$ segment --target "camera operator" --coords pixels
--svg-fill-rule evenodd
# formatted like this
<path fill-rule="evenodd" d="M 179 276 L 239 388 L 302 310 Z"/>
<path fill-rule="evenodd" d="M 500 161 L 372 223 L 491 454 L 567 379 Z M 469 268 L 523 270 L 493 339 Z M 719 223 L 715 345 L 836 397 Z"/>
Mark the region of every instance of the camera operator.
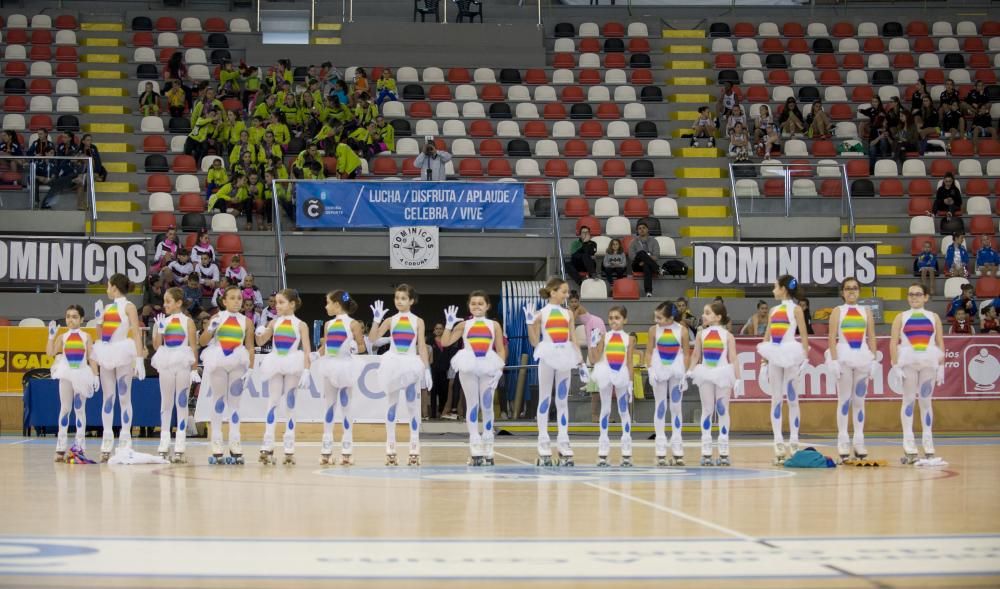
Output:
<path fill-rule="evenodd" d="M 417 156 L 414 161 L 414 165 L 420 170 L 420 180 L 429 181 L 443 181 L 447 180 L 445 168 L 446 163 L 451 161 L 452 157 L 450 153 L 437 150 L 433 141 L 433 137 L 428 136 L 422 153 Z"/>

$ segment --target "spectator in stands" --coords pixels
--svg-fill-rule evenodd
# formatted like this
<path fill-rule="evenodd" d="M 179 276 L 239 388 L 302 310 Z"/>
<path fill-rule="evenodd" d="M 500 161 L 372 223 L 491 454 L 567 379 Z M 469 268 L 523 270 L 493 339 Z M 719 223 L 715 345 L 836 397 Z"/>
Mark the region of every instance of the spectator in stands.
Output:
<path fill-rule="evenodd" d="M 263 90 L 257 93 L 255 102 L 251 106 L 251 110 L 253 118 L 259 118 L 265 121 L 269 121 L 272 113 L 277 111 L 277 94 L 264 94 Z"/>
<path fill-rule="evenodd" d="M 997 269 L 1000 264 L 1000 254 L 993 248 L 992 239 L 989 235 L 982 236 L 979 250 L 976 254 L 976 265 L 977 273 L 981 276 L 997 277 Z"/>
<path fill-rule="evenodd" d="M 728 156 L 738 163 L 747 162 L 750 160 L 750 140 L 744 126 L 741 122 L 737 122 L 735 126 L 729 133 L 729 143 Z"/>
<path fill-rule="evenodd" d="M 387 124 L 383 116 L 379 115 L 376 119 L 375 123 L 378 134 L 385 146 L 385 150 L 391 152 L 395 152 L 395 129 L 392 125 Z"/>
<path fill-rule="evenodd" d="M 936 277 L 939 271 L 937 256 L 934 253 L 929 239 L 923 243 L 922 252 L 918 254 L 914 260 L 914 272 L 919 275 L 921 284 L 924 285 L 926 291 L 930 296 L 934 296 Z"/>
<path fill-rule="evenodd" d="M 971 125 L 972 129 L 971 132 L 974 148 L 978 150 L 978 143 L 979 139 L 984 137 L 992 139 L 996 138 L 996 133 L 992 125 L 992 118 L 990 112 L 990 105 L 988 103 L 978 105 L 976 113 L 973 117 Z"/>
<path fill-rule="evenodd" d="M 726 120 L 733 112 L 734 108 L 740 105 L 742 100 L 742 95 L 739 89 L 732 84 L 729 80 L 723 83 L 716 107 L 716 111 L 720 120 L 719 127 L 726 128 L 728 124 Z"/>
<path fill-rule="evenodd" d="M 272 203 L 275 197 L 274 190 L 274 183 L 275 177 L 273 169 L 266 169 L 264 175 L 264 194 L 265 204 L 263 213 L 267 228 L 272 228 L 274 211 Z M 295 219 L 294 201 L 289 193 L 287 184 L 277 184 L 277 200 L 279 204 L 285 212 L 287 217 L 294 223 Z"/>
<path fill-rule="evenodd" d="M 236 175 L 232 179 L 217 190 L 210 198 L 207 205 L 208 211 L 215 210 L 222 212 L 228 212 L 232 214 L 238 212 L 237 209 L 247 198 L 246 182 L 247 178 L 241 175 Z"/>
<path fill-rule="evenodd" d="M 190 252 L 184 248 L 180 248 L 177 252 L 177 259 L 171 262 L 165 271 L 164 277 L 170 276 L 173 282 L 173 286 L 183 287 L 186 282 L 188 277 L 194 272 L 194 265 L 190 260 Z"/>
<path fill-rule="evenodd" d="M 627 270 L 627 256 L 623 249 L 621 240 L 617 238 L 612 238 L 607 248 L 602 260 L 602 272 L 605 279 L 612 286 L 616 279 L 625 277 Z"/>
<path fill-rule="evenodd" d="M 240 76 L 242 91 L 241 99 L 244 110 L 249 111 L 249 106 L 251 98 L 259 91 L 261 84 L 258 67 L 250 66 L 245 64 L 241 64 L 240 69 Z"/>
<path fill-rule="evenodd" d="M 901 113 L 903 112 L 902 106 L 899 97 L 893 95 L 885 106 L 885 114 L 888 125 L 891 129 L 895 129 L 899 125 Z"/>
<path fill-rule="evenodd" d="M 211 306 L 214 312 L 224 308 L 223 300 L 225 292 L 232 284 L 227 276 L 223 275 L 220 278 L 218 287 L 213 291 L 211 299 Z"/>
<path fill-rule="evenodd" d="M 698 110 L 698 116 L 694 121 L 692 125 L 692 135 L 690 145 L 694 147 L 701 147 L 702 140 L 706 141 L 709 147 L 715 147 L 715 137 L 716 127 L 714 122 L 711 118 L 711 114 L 708 106 L 701 106 Z"/>
<path fill-rule="evenodd" d="M 875 168 L 875 164 L 878 159 L 892 159 L 896 153 L 897 150 L 894 137 L 889 122 L 888 118 L 883 116 L 880 120 L 881 127 L 872 129 L 872 137 L 869 142 L 868 146 L 870 165 L 870 173 L 874 174 Z"/>
<path fill-rule="evenodd" d="M 263 140 L 258 151 L 258 159 L 261 153 L 269 160 L 273 158 L 280 162 L 282 162 L 284 151 L 281 145 L 276 140 L 274 132 L 270 129 L 266 129 L 265 131 Z M 271 167 L 275 167 L 273 163 L 270 163 Z"/>
<path fill-rule="evenodd" d="M 91 134 L 87 133 L 82 136 L 77 152 L 83 156 L 93 158 L 93 167 L 95 174 L 95 180 L 103 182 L 107 180 L 107 170 L 103 165 L 99 149 L 93 142 Z"/>
<path fill-rule="evenodd" d="M 355 179 L 361 174 L 362 168 L 362 161 L 352 145 L 347 142 L 337 144 L 335 155 L 337 162 L 337 176 L 341 179 Z M 314 171 L 323 167 L 319 164 L 313 162 L 312 167 Z M 416 156 L 419 160 L 423 154 Z M 450 154 L 446 154 L 450 160 Z"/>
<path fill-rule="evenodd" d="M 998 322 L 998 316 L 997 309 L 992 305 L 986 305 L 981 313 L 980 332 L 981 334 L 994 333 L 1000 333 L 1000 322 Z"/>
<path fill-rule="evenodd" d="M 0 142 L 0 156 L 23 156 L 24 152 L 20 143 L 17 132 L 10 130 L 4 130 Z M 22 167 L 22 160 L 6 160 L 6 163 L 11 171 L 18 172 Z"/>
<path fill-rule="evenodd" d="M 379 115 L 378 107 L 371 101 L 368 93 L 363 93 L 357 97 L 354 112 L 354 127 L 365 127 L 376 119 Z"/>
<path fill-rule="evenodd" d="M 915 112 L 920 111 L 923 101 L 924 96 L 930 97 L 930 91 L 928 90 L 926 80 L 921 77 L 913 87 L 911 98 L 911 112 Z"/>
<path fill-rule="evenodd" d="M 45 197 L 40 202 L 40 209 L 51 209 L 53 204 L 58 202 L 58 195 L 72 186 L 72 177 L 66 174 L 67 166 L 61 162 L 50 158 L 56 155 L 54 146 L 51 142 L 47 142 L 39 148 L 38 155 L 47 156 L 36 160 L 35 171 L 35 177 L 39 192 L 41 198 L 41 187 L 47 187 L 48 191 Z"/>
<path fill-rule="evenodd" d="M 767 105 L 761 105 L 759 109 L 759 113 L 754 122 L 755 128 L 755 142 L 757 146 L 758 157 L 768 158 L 774 148 L 780 144 L 780 137 L 778 133 L 778 128 Z"/>
<path fill-rule="evenodd" d="M 807 134 L 810 138 L 817 139 L 828 139 L 832 134 L 833 125 L 829 116 L 825 111 L 821 100 L 816 100 L 812 105 L 810 112 L 806 119 L 806 124 L 808 129 Z"/>
<path fill-rule="evenodd" d="M 164 95 L 167 101 L 168 110 L 171 117 L 182 117 L 187 106 L 188 98 L 181 84 L 168 82 L 165 84 Z"/>
<path fill-rule="evenodd" d="M 945 88 L 941 93 L 938 99 L 939 107 L 939 117 L 943 119 L 947 110 L 947 108 L 953 105 L 957 107 L 960 101 L 960 96 L 953 80 L 951 79 L 947 79 L 945 84 Z"/>
<path fill-rule="evenodd" d="M 193 107 L 193 100 L 192 91 L 190 87 L 187 83 L 189 79 L 187 68 L 184 63 L 183 54 L 179 51 L 173 53 L 166 64 L 163 69 L 163 78 L 165 82 L 169 82 L 181 89 L 185 96 L 185 104 L 188 108 Z"/>
<path fill-rule="evenodd" d="M 964 138 L 966 126 L 958 102 L 951 102 L 942 107 L 942 114 L 940 117 L 940 123 L 941 129 L 946 135 L 951 140 Z"/>
<path fill-rule="evenodd" d="M 231 284 L 243 288 L 243 284 L 248 274 L 246 270 L 241 264 L 242 258 L 240 254 L 234 254 L 230 260 L 230 265 L 225 271 L 225 275 L 229 280 Z"/>
<path fill-rule="evenodd" d="M 196 256 L 201 259 L 202 254 L 207 254 L 210 260 L 214 263 L 216 259 L 216 252 L 213 245 L 211 243 L 207 229 L 202 228 L 198 232 L 196 243 L 191 250 L 193 256 Z"/>
<path fill-rule="evenodd" d="M 163 294 L 164 295 L 163 281 L 161 277 L 155 274 L 151 274 L 148 280 L 147 285 L 143 292 L 143 298 L 141 304 L 141 318 L 144 325 L 149 325 L 154 317 L 158 314 L 163 312 L 164 308 Z"/>
<path fill-rule="evenodd" d="M 247 184 L 247 200 L 245 204 L 245 213 L 248 218 L 248 226 L 256 226 L 265 231 L 265 225 L 263 217 L 263 210 L 265 206 L 263 183 L 261 182 L 258 171 L 254 170 L 248 175 Z"/>
<path fill-rule="evenodd" d="M 906 160 L 908 152 L 920 152 L 922 155 L 923 145 L 918 125 L 916 125 L 912 114 L 906 111 L 900 111 L 900 122 L 894 132 L 897 152 L 896 157 L 899 164 Z"/>
<path fill-rule="evenodd" d="M 731 113 L 726 119 L 725 131 L 727 136 L 729 135 L 736 125 L 742 123 L 747 132 L 751 132 L 751 128 L 741 106 L 736 105 L 731 112 Z"/>
<path fill-rule="evenodd" d="M 349 94 L 349 90 L 344 80 L 337 80 L 334 85 L 334 91 L 331 93 L 332 97 L 337 98 L 340 104 L 346 107 L 350 107 L 351 103 L 351 98 Z"/>
<path fill-rule="evenodd" d="M 207 174 L 206 183 L 206 199 L 209 199 L 216 190 L 229 182 L 229 176 L 224 166 L 221 158 L 214 158 Z"/>
<path fill-rule="evenodd" d="M 353 83 L 352 92 L 356 99 L 360 99 L 363 95 L 367 95 L 369 93 L 370 89 L 366 71 L 361 67 L 357 67 L 355 70 L 355 74 Z"/>
<path fill-rule="evenodd" d="M 397 101 L 397 85 L 395 80 L 392 75 L 392 69 L 386 68 L 382 70 L 381 75 L 376 84 L 376 88 L 377 94 L 375 102 L 378 107 L 381 107 L 383 102 L 388 101 Z"/>
<path fill-rule="evenodd" d="M 927 140 L 933 135 L 937 135 L 940 133 L 938 112 L 935 108 L 932 99 L 928 94 L 922 97 L 920 108 L 914 112 L 915 120 L 919 127 L 919 131 L 922 142 L 921 155 L 925 153 L 927 149 Z"/>
<path fill-rule="evenodd" d="M 247 176 L 252 172 L 258 169 L 258 165 L 254 160 L 252 152 L 242 152 L 240 161 L 231 166 L 232 175 L 234 176 L 238 175 Z"/>
<path fill-rule="evenodd" d="M 159 262 L 165 256 L 172 258 L 176 255 L 179 245 L 177 237 L 177 231 L 175 225 L 169 225 L 162 239 L 156 244 L 156 248 L 154 254 L 154 261 Z"/>
<path fill-rule="evenodd" d="M 139 98 L 139 108 L 143 116 L 159 116 L 160 112 L 160 96 L 155 90 L 152 82 L 146 82 L 144 89 Z"/>
<path fill-rule="evenodd" d="M 284 115 L 280 111 L 271 113 L 270 121 L 266 128 L 268 132 L 272 133 L 274 142 L 281 146 L 282 153 L 285 153 L 291 140 L 291 134 Z"/>
<path fill-rule="evenodd" d="M 858 112 L 869 119 L 861 122 L 859 130 L 859 135 L 870 143 L 878 137 L 879 130 L 884 129 L 884 123 L 886 119 L 885 110 L 881 100 L 878 96 L 873 96 L 868 106 L 859 108 Z"/>
<path fill-rule="evenodd" d="M 193 273 L 187 277 L 182 289 L 185 307 L 186 312 L 192 317 L 197 318 L 203 311 L 200 304 L 202 295 L 202 291 L 197 273 Z"/>
<path fill-rule="evenodd" d="M 633 272 L 643 272 L 644 291 L 647 297 L 652 297 L 653 276 L 661 276 L 662 272 L 657 261 L 660 255 L 658 243 L 654 237 L 650 236 L 648 226 L 644 221 L 640 220 L 636 227 L 637 234 L 630 243 L 628 255 Z"/>
<path fill-rule="evenodd" d="M 28 149 L 27 154 L 28 156 L 45 155 L 45 151 L 52 150 L 54 153 L 55 147 L 49 137 L 47 129 L 41 128 L 36 133 L 36 139 L 32 141 Z"/>
<path fill-rule="evenodd" d="M 808 335 L 814 335 L 813 327 L 811 323 L 812 319 L 810 309 L 810 302 L 808 298 L 803 298 L 797 301 L 798 306 L 802 309 L 807 332 Z"/>
<path fill-rule="evenodd" d="M 766 330 L 768 319 L 768 313 L 769 307 L 766 301 L 759 300 L 757 304 L 756 311 L 747 321 L 740 330 L 740 335 L 748 335 L 763 336 Z"/>
<path fill-rule="evenodd" d="M 953 277 L 966 277 L 968 273 L 969 254 L 965 245 L 965 237 L 963 233 L 955 233 L 953 239 L 953 243 L 949 245 L 944 260 L 945 268 L 945 272 Z"/>
<path fill-rule="evenodd" d="M 414 162 L 414 166 L 420 170 L 419 179 L 429 181 L 443 181 L 447 180 L 445 165 L 447 162 L 451 161 L 452 157 L 448 152 L 437 150 L 432 137 L 427 137 L 423 152 L 416 156 Z"/>
<path fill-rule="evenodd" d="M 937 190 L 935 199 L 932 210 L 933 215 L 942 215 L 948 218 L 961 214 L 962 210 L 962 196 L 960 188 L 956 184 L 954 176 L 951 172 L 947 172 Z"/>
<path fill-rule="evenodd" d="M 209 149 L 215 147 L 215 142 L 213 138 L 215 131 L 220 119 L 219 111 L 210 109 L 201 116 L 196 118 L 192 117 L 194 124 L 184 144 L 184 153 L 193 157 L 197 163 L 205 156 Z"/>
<path fill-rule="evenodd" d="M 595 255 L 597 251 L 596 243 L 591 238 L 591 230 L 585 226 L 580 228 L 578 236 L 570 245 L 570 259 L 565 263 L 566 272 L 577 285 L 581 284 L 583 279 L 582 273 L 586 273 L 590 278 L 597 278 Z"/>
<path fill-rule="evenodd" d="M 236 69 L 231 60 L 224 60 L 220 69 L 218 77 L 220 87 L 225 87 L 228 83 L 236 92 L 234 97 L 241 97 L 241 86 L 242 76 L 240 71 Z"/>
<path fill-rule="evenodd" d="M 260 318 L 260 314 L 255 307 L 254 302 L 251 298 L 244 297 L 241 311 L 247 319 L 253 325 L 258 325 Z"/>
<path fill-rule="evenodd" d="M 247 273 L 242 284 L 242 292 L 243 298 L 252 300 L 254 305 L 255 309 L 263 309 L 263 297 L 261 292 L 258 287 L 254 284 L 255 279 L 252 274 Z"/>
<path fill-rule="evenodd" d="M 973 322 L 965 308 L 960 307 L 956 309 L 953 317 L 951 318 L 949 330 L 948 334 L 965 334 L 970 335 L 975 334 L 975 330 L 973 326 Z"/>
<path fill-rule="evenodd" d="M 795 137 L 803 135 L 805 130 L 804 122 L 805 118 L 800 111 L 794 98 L 790 96 L 786 100 L 784 107 L 779 116 L 778 125 L 783 135 L 790 137 Z"/>
<path fill-rule="evenodd" d="M 697 328 L 700 324 L 700 319 L 693 314 L 688 307 L 688 300 L 684 297 L 678 297 L 674 303 L 676 314 L 676 320 L 688 327 L 690 337 L 696 333 Z"/>

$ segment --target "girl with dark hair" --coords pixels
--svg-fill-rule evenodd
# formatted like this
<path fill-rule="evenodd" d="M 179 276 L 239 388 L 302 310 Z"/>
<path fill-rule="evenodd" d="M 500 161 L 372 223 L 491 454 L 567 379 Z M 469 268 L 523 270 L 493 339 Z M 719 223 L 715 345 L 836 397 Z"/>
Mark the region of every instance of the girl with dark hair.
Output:
<path fill-rule="evenodd" d="M 698 387 L 701 403 L 701 466 L 730 466 L 729 437 L 731 427 L 730 400 L 735 388 L 740 386 L 735 341 L 731 333 L 724 327 L 729 321 L 725 305 L 717 301 L 704 306 L 702 318 L 703 328 L 696 337 L 695 349 L 690 359 L 690 368 L 688 375 Z M 718 457 L 713 461 L 711 426 L 713 415 L 717 419 L 719 430 L 717 443 Z"/>
<path fill-rule="evenodd" d="M 636 339 L 624 330 L 627 319 L 627 310 L 621 306 L 613 306 L 608 313 L 608 324 L 610 329 L 602 336 L 601 332 L 595 329 L 590 333 L 589 350 L 590 361 L 594 364 L 593 378 L 597 382 L 601 401 L 600 420 L 600 429 L 597 466 L 601 467 L 608 466 L 608 456 L 610 449 L 608 430 L 611 411 L 613 393 L 617 394 L 617 406 L 622 425 L 621 448 L 621 467 L 632 467 L 632 451 L 631 420 L 629 405 L 632 395 L 632 358 Z"/>
<path fill-rule="evenodd" d="M 174 287 L 167 290 L 164 296 L 164 312 L 155 317 L 152 339 L 155 351 L 150 364 L 158 371 L 161 402 L 161 435 L 158 453 L 176 463 L 184 462 L 185 442 L 188 414 L 188 394 L 192 382 L 200 382 L 195 352 L 197 332 L 194 322 L 189 316 L 184 314 L 184 293 L 180 288 Z M 171 422 L 175 405 L 177 413 L 177 432 L 172 458 L 170 454 Z"/>
<path fill-rule="evenodd" d="M 684 466 L 684 451 L 682 437 L 682 397 L 687 388 L 687 380 L 685 376 L 689 346 L 689 330 L 675 318 L 675 307 L 669 302 L 663 302 L 654 311 L 654 325 L 649 329 L 645 360 L 649 379 L 654 395 L 654 415 L 655 449 L 657 466 Z M 668 403 L 671 421 L 671 434 L 669 442 L 673 457 L 667 462 L 667 439 L 665 435 L 665 419 Z"/>
<path fill-rule="evenodd" d="M 86 400 L 95 394 L 99 388 L 98 367 L 92 356 L 92 340 L 87 332 L 81 329 L 84 316 L 83 308 L 78 305 L 70 305 L 65 313 L 67 331 L 57 338 L 58 327 L 55 321 L 49 322 L 46 354 L 54 359 L 51 369 L 51 377 L 58 381 L 60 405 L 55 457 L 55 462 L 64 462 L 68 444 L 67 438 L 71 411 L 75 413 L 75 424 L 76 432 L 74 445 L 81 450 L 85 450 L 86 428 L 86 417 L 85 408 Z"/>

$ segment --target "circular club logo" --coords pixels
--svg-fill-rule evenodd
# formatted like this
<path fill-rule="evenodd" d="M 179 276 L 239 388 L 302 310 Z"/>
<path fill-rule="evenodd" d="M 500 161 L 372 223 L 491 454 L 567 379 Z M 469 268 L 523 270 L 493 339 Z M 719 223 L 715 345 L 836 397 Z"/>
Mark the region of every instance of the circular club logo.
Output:
<path fill-rule="evenodd" d="M 325 208 L 321 200 L 315 198 L 311 198 L 304 201 L 303 206 L 303 211 L 306 216 L 311 219 L 318 219 L 323 215 Z"/>
<path fill-rule="evenodd" d="M 438 234 L 437 227 L 428 227 L 416 226 L 414 227 L 394 227 L 389 230 L 391 268 L 400 269 L 438 269 Z"/>

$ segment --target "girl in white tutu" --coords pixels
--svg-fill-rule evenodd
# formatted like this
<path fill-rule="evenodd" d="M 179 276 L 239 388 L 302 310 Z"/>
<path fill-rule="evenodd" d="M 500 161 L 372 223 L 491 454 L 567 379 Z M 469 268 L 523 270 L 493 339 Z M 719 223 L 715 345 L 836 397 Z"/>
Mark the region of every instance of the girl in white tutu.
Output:
<path fill-rule="evenodd" d="M 828 335 L 827 368 L 830 379 L 836 384 L 838 400 L 837 404 L 838 452 L 842 461 L 850 457 L 852 446 L 848 433 L 848 416 L 853 417 L 853 450 L 856 457 L 863 460 L 867 455 L 864 440 L 865 401 L 870 377 L 881 374 L 881 369 L 875 357 L 876 346 L 874 320 L 869 309 L 857 305 L 860 292 L 860 282 L 854 278 L 847 278 L 841 284 L 841 295 L 845 303 L 833 309 L 829 319 L 830 330 Z"/>
<path fill-rule="evenodd" d="M 702 318 L 703 328 L 696 337 L 695 348 L 690 359 L 691 367 L 689 374 L 698 388 L 701 402 L 701 417 L 700 421 L 702 453 L 701 466 L 730 466 L 729 438 L 731 424 L 730 399 L 735 388 L 740 382 L 736 360 L 736 346 L 732 334 L 723 327 L 729 320 L 725 306 L 719 301 L 704 306 Z M 711 426 L 713 413 L 717 420 L 719 429 L 718 440 L 718 458 L 713 462 Z"/>
<path fill-rule="evenodd" d="M 223 442 L 222 423 L 225 418 L 229 420 L 229 461 L 240 464 L 244 462 L 241 444 L 239 408 L 241 396 L 251 377 L 251 369 L 254 356 L 253 325 L 240 310 L 243 302 L 241 290 L 235 286 L 228 286 L 223 295 L 223 310 L 213 317 L 207 328 L 200 336 L 200 343 L 204 348 L 201 354 L 204 370 L 203 382 L 208 382 L 208 393 L 203 389 L 198 401 L 211 403 L 210 411 L 211 437 L 210 443 L 212 455 L 209 460 L 213 465 L 223 463 Z"/>
<path fill-rule="evenodd" d="M 337 290 L 326 294 L 326 313 L 332 318 L 324 324 L 318 359 L 311 366 L 312 375 L 325 399 L 326 412 L 324 416 L 320 464 L 332 464 L 334 420 L 338 401 L 342 411 L 343 427 L 340 464 L 353 465 L 352 451 L 353 429 L 350 411 L 351 392 L 359 374 L 361 365 L 354 355 L 367 353 L 361 323 L 351 317 L 357 310 L 358 306 L 347 291 Z"/>
<path fill-rule="evenodd" d="M 904 453 L 903 462 L 910 465 L 917 460 L 917 451 L 913 430 L 914 403 L 919 403 L 922 432 L 922 443 L 926 459 L 933 459 L 935 453 L 932 433 L 933 417 L 932 400 L 935 384 L 940 385 L 945 381 L 944 351 L 943 332 L 939 315 L 924 308 L 929 298 L 925 285 L 914 283 L 908 287 L 908 300 L 910 309 L 896 316 L 892 326 L 890 349 L 892 365 L 889 375 L 889 387 L 897 391 L 902 390 L 903 398 L 901 413 Z"/>
<path fill-rule="evenodd" d="M 477 290 L 469 294 L 468 307 L 471 318 L 460 321 L 457 316 L 458 306 L 449 306 L 445 312 L 445 331 L 442 337 L 441 345 L 446 348 L 461 339 L 464 345 L 452 358 L 451 367 L 458 375 L 466 401 L 466 422 L 469 433 L 470 455 L 469 466 L 494 465 L 494 417 L 493 404 L 494 392 L 503 372 L 506 356 L 506 349 L 503 338 L 503 332 L 498 322 L 485 318 L 490 306 L 489 296 L 483 291 Z M 483 416 L 483 432 L 479 431 L 479 413 Z"/>
<path fill-rule="evenodd" d="M 771 397 L 770 416 L 774 442 L 775 464 L 783 464 L 785 459 L 797 451 L 799 442 L 800 413 L 798 384 L 800 377 L 808 365 L 808 339 L 803 312 L 796 302 L 804 297 L 804 292 L 796 279 L 789 275 L 783 275 L 774 283 L 773 296 L 781 302 L 771 309 L 763 341 L 757 345 L 757 351 L 761 355 L 760 380 L 764 389 Z M 782 432 L 782 403 L 787 393 L 790 433 L 788 449 L 784 443 Z M 796 333 L 801 337 L 799 341 L 795 340 Z"/>
<path fill-rule="evenodd" d="M 259 327 L 256 331 L 256 343 L 261 346 L 272 340 L 272 352 L 263 356 L 258 369 L 258 376 L 268 392 L 268 409 L 265 420 L 265 428 L 259 461 L 264 464 L 274 464 L 273 450 L 275 434 L 277 406 L 285 401 L 287 422 L 283 438 L 284 464 L 294 464 L 296 388 L 308 390 L 311 384 L 310 369 L 311 346 L 307 325 L 293 314 L 301 307 L 301 299 L 295 289 L 282 289 L 276 296 L 276 308 L 278 316 L 265 327 Z"/>
<path fill-rule="evenodd" d="M 99 299 L 95 304 L 95 317 L 99 323 L 98 330 L 99 340 L 93 344 L 93 357 L 100 368 L 101 387 L 103 391 L 102 410 L 103 437 L 101 448 L 102 462 L 109 458 L 114 446 L 113 421 L 113 412 L 116 393 L 119 401 L 121 416 L 120 445 L 130 449 L 132 444 L 131 431 L 133 417 L 131 395 L 133 376 L 142 381 L 145 377 L 144 357 L 145 351 L 136 306 L 125 297 L 131 286 L 125 275 L 115 274 L 108 280 L 107 295 L 111 302 L 106 306 Z"/>
<path fill-rule="evenodd" d="M 188 414 L 188 398 L 191 382 L 200 382 L 194 348 L 197 336 L 197 332 L 193 320 L 183 313 L 184 301 L 183 291 L 173 286 L 164 293 L 164 309 L 167 314 L 159 314 L 155 319 L 153 334 L 153 345 L 156 350 L 150 362 L 158 372 L 161 401 L 161 436 L 158 451 L 161 457 L 168 458 L 170 454 L 170 431 L 174 406 L 177 412 L 177 429 L 172 462 L 184 462 L 185 442 Z"/>
<path fill-rule="evenodd" d="M 689 349 L 689 330 L 675 319 L 675 307 L 668 301 L 657 306 L 654 312 L 654 324 L 649 330 L 645 358 L 649 379 L 654 395 L 654 421 L 656 461 L 658 466 L 674 465 L 683 467 L 682 416 L 682 396 L 687 387 L 686 371 Z M 665 433 L 665 420 L 668 404 L 671 421 L 671 434 L 669 442 L 672 456 L 668 463 L 667 457 L 668 442 Z"/>
<path fill-rule="evenodd" d="M 551 278 L 539 292 L 540 298 L 547 299 L 547 304 L 536 312 L 531 305 L 524 308 L 530 344 L 534 347 L 534 358 L 538 363 L 538 404 L 536 415 L 538 434 L 538 466 L 552 466 L 552 455 L 548 430 L 548 416 L 554 388 L 558 430 L 557 443 L 560 456 L 559 465 L 572 466 L 574 462 L 568 434 L 568 399 L 571 370 L 579 365 L 581 375 L 589 379 L 578 344 L 575 340 L 573 315 L 564 306 L 569 295 L 569 285 L 561 278 Z"/>
<path fill-rule="evenodd" d="M 617 395 L 617 405 L 622 427 L 621 444 L 621 467 L 632 467 L 632 452 L 631 419 L 629 409 L 632 393 L 632 356 L 635 345 L 634 337 L 624 331 L 628 311 L 622 306 L 616 306 L 609 309 L 608 316 L 609 329 L 602 338 L 600 330 L 595 329 L 590 333 L 589 358 L 594 367 L 591 376 L 597 383 L 600 396 L 600 428 L 597 467 L 608 466 L 608 455 L 610 451 L 610 442 L 608 432 L 613 393 Z"/>
<path fill-rule="evenodd" d="M 388 352 L 382 356 L 378 373 L 379 382 L 386 395 L 388 405 L 385 422 L 387 435 L 386 448 L 386 465 L 397 466 L 396 449 L 396 412 L 400 393 L 403 392 L 410 417 L 409 466 L 420 466 L 419 430 L 421 421 L 420 388 L 432 389 L 429 365 L 429 354 L 426 342 L 424 321 L 410 311 L 417 300 L 416 290 L 406 284 L 399 284 L 394 291 L 394 303 L 398 313 L 386 320 L 386 310 L 383 301 L 379 300 L 372 305 L 373 323 L 369 335 L 370 341 L 375 342 L 388 332 L 390 348 Z"/>
<path fill-rule="evenodd" d="M 98 367 L 92 356 L 92 338 L 80 329 L 85 315 L 83 309 L 80 305 L 72 305 L 66 309 L 65 319 L 68 330 L 57 338 L 58 327 L 55 321 L 49 322 L 46 354 L 54 359 L 51 369 L 52 378 L 58 380 L 59 386 L 60 406 L 55 461 L 64 463 L 66 450 L 71 411 L 75 413 L 75 443 L 81 450 L 85 450 L 86 419 L 85 402 L 99 389 Z"/>

